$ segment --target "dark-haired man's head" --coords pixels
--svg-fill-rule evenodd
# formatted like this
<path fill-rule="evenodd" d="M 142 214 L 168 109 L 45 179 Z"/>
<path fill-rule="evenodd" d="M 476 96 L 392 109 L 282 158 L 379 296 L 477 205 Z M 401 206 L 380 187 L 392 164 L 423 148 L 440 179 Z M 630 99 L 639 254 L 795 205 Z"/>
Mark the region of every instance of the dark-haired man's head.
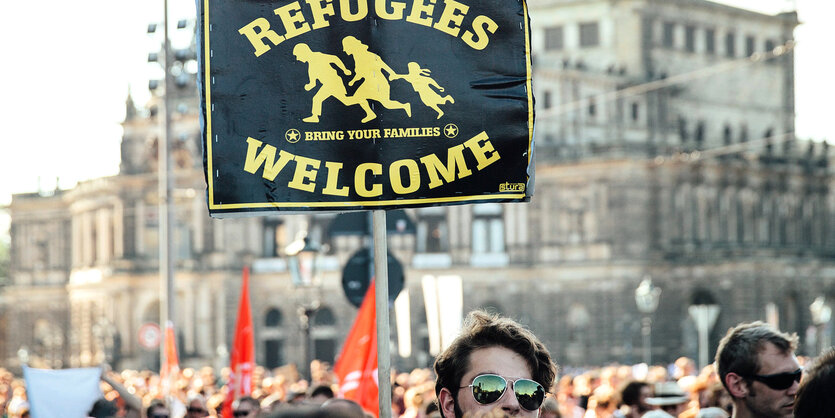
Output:
<path fill-rule="evenodd" d="M 317 385 L 311 390 L 308 398 L 308 402 L 317 404 L 321 404 L 325 402 L 330 399 L 334 398 L 334 393 L 330 386 L 326 385 Z"/>
<path fill-rule="evenodd" d="M 831 348 L 814 361 L 805 372 L 796 396 L 794 413 L 795 418 L 807 418 L 829 416 L 835 412 L 835 369 L 835 348 Z"/>
<path fill-rule="evenodd" d="M 338 418 L 365 418 L 365 413 L 361 406 L 356 402 L 352 400 L 341 398 L 333 398 L 322 404 L 321 408 L 322 414 L 319 416 Z"/>
<path fill-rule="evenodd" d="M 153 399 L 149 405 L 146 410 L 146 418 L 169 418 L 169 411 L 167 405 L 163 401 L 158 399 Z"/>
<path fill-rule="evenodd" d="M 651 397 L 653 393 L 652 387 L 647 382 L 641 381 L 630 381 L 621 389 L 621 400 L 623 404 L 629 406 L 634 411 L 641 413 L 649 411 L 652 407 L 647 402 L 647 398 Z"/>
<path fill-rule="evenodd" d="M 795 355 L 798 339 L 796 335 L 784 333 L 765 323 L 757 321 L 749 323 L 742 323 L 730 329 L 720 342 L 717 351 L 715 365 L 721 381 L 733 399 L 735 416 L 788 418 L 793 417 L 794 399 L 797 392 L 802 371 Z"/>
<path fill-rule="evenodd" d="M 249 396 L 245 396 L 235 400 L 232 405 L 234 418 L 255 418 L 260 411 L 260 404 L 258 400 Z"/>

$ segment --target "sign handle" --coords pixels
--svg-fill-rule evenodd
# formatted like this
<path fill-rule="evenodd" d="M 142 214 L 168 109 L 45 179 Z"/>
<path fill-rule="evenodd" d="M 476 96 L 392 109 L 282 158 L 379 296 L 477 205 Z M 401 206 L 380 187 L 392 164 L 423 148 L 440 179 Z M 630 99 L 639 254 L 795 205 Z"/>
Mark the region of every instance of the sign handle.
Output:
<path fill-rule="evenodd" d="M 386 230 L 386 212 L 382 210 L 373 210 L 373 219 L 374 262 L 375 270 L 375 291 L 377 338 L 378 372 L 378 384 L 379 388 L 378 395 L 380 417 L 392 417 L 390 373 L 391 363 L 389 342 L 390 338 L 388 295 L 387 241 Z"/>

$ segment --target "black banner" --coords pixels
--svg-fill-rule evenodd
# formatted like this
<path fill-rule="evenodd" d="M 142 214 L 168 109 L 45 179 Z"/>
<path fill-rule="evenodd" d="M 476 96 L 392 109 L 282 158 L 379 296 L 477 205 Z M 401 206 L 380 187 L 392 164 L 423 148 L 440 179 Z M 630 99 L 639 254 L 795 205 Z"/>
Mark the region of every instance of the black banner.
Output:
<path fill-rule="evenodd" d="M 374 209 L 482 202 L 528 201 L 533 188 L 533 100 L 531 78 L 529 21 L 524 0 L 307 0 L 286 1 L 197 0 L 202 21 L 200 26 L 204 156 L 210 213 L 214 216 L 270 211 Z"/>

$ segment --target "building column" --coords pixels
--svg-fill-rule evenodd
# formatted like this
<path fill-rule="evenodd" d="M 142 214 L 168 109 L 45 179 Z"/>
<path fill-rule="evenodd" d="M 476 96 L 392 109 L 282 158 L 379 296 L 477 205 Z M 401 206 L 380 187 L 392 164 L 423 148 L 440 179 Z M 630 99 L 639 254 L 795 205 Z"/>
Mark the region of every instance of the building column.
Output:
<path fill-rule="evenodd" d="M 82 224 L 81 219 L 77 216 L 72 216 L 71 221 L 71 236 L 72 246 L 70 251 L 71 253 L 71 266 L 77 266 L 81 265 L 82 257 L 82 241 L 81 239 L 83 234 L 82 229 Z"/>
<path fill-rule="evenodd" d="M 183 334 L 184 347 L 181 348 L 183 353 L 195 353 L 195 330 L 197 322 L 196 319 L 195 286 L 196 282 L 192 281 L 187 285 L 192 288 L 185 292 L 177 292 L 178 296 L 182 302 L 181 314 L 178 318 L 178 324 L 175 324 Z"/>
<path fill-rule="evenodd" d="M 81 253 L 80 262 L 80 267 L 87 267 L 91 264 L 92 256 L 92 238 L 91 240 L 92 228 L 90 216 L 89 212 L 85 212 L 80 215 L 81 228 L 80 244 L 79 248 Z"/>
<path fill-rule="evenodd" d="M 212 348 L 213 348 L 223 345 L 226 349 L 228 353 L 231 349 L 231 347 L 227 345 L 227 339 L 225 318 L 226 310 L 226 295 L 223 289 L 224 285 L 221 279 L 220 287 L 214 295 L 214 317 L 215 331 L 214 329 L 215 340 L 213 341 Z"/>
<path fill-rule="evenodd" d="M 146 254 L 146 251 L 144 243 L 144 230 L 146 214 L 145 206 L 142 200 L 137 199 L 134 206 L 135 216 L 134 224 L 135 232 L 135 240 L 136 256 L 141 256 Z"/>
<path fill-rule="evenodd" d="M 195 345 L 196 354 L 202 358 L 208 358 L 213 356 L 213 346 L 211 343 L 211 312 L 212 302 L 210 296 L 210 288 L 209 281 L 197 281 L 198 285 L 195 290 L 196 298 L 194 322 L 195 322 Z"/>
<path fill-rule="evenodd" d="M 196 198 L 192 200 L 192 205 L 191 209 L 192 213 L 193 247 L 195 255 L 203 252 L 205 244 L 204 239 L 204 219 L 202 215 L 205 210 L 205 204 L 202 198 Z"/>
<path fill-rule="evenodd" d="M 110 212 L 105 208 L 101 208 L 95 211 L 95 221 L 94 226 L 97 238 L 95 251 L 97 255 L 94 259 L 98 260 L 96 264 L 108 264 L 111 260 L 111 246 L 110 244 L 112 239 L 110 226 L 112 219 Z"/>
<path fill-rule="evenodd" d="M 111 221 L 113 225 L 113 250 L 112 259 L 121 259 L 124 255 L 124 204 L 121 200 L 117 200 L 114 204 L 112 217 Z"/>

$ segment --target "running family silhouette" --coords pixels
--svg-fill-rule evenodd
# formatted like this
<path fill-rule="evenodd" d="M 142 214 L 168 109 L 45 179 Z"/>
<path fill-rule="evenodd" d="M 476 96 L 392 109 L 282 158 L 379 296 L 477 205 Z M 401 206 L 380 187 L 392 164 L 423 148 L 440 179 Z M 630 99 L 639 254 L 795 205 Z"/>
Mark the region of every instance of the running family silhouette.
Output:
<path fill-rule="evenodd" d="M 307 44 L 299 43 L 293 48 L 293 53 L 297 60 L 308 64 L 309 81 L 304 87 L 305 91 L 309 91 L 316 87 L 317 81 L 322 85 L 313 96 L 311 114 L 302 121 L 312 123 L 318 122 L 322 112 L 322 103 L 332 96 L 347 106 L 358 105 L 366 112 L 361 122 L 365 123 L 377 117 L 371 107 L 369 101 L 374 99 L 387 109 L 402 109 L 411 118 L 411 104 L 401 102 L 391 99 L 391 87 L 389 82 L 399 79 L 407 81 L 418 94 L 423 104 L 437 112 L 437 120 L 445 114 L 439 106 L 448 103 L 455 103 L 451 95 L 442 96 L 437 92 L 444 92 L 444 88 L 429 76 L 431 71 L 422 67 L 416 62 L 408 62 L 408 73 L 399 75 L 375 53 L 369 51 L 368 46 L 352 36 L 346 36 L 342 41 L 343 51 L 355 60 L 354 77 L 348 83 L 348 88 L 360 83 L 353 95 L 348 97 L 346 87 L 336 70 L 338 68 L 347 77 L 352 73 L 337 56 L 311 50 Z M 383 70 L 389 75 L 384 77 Z"/>

